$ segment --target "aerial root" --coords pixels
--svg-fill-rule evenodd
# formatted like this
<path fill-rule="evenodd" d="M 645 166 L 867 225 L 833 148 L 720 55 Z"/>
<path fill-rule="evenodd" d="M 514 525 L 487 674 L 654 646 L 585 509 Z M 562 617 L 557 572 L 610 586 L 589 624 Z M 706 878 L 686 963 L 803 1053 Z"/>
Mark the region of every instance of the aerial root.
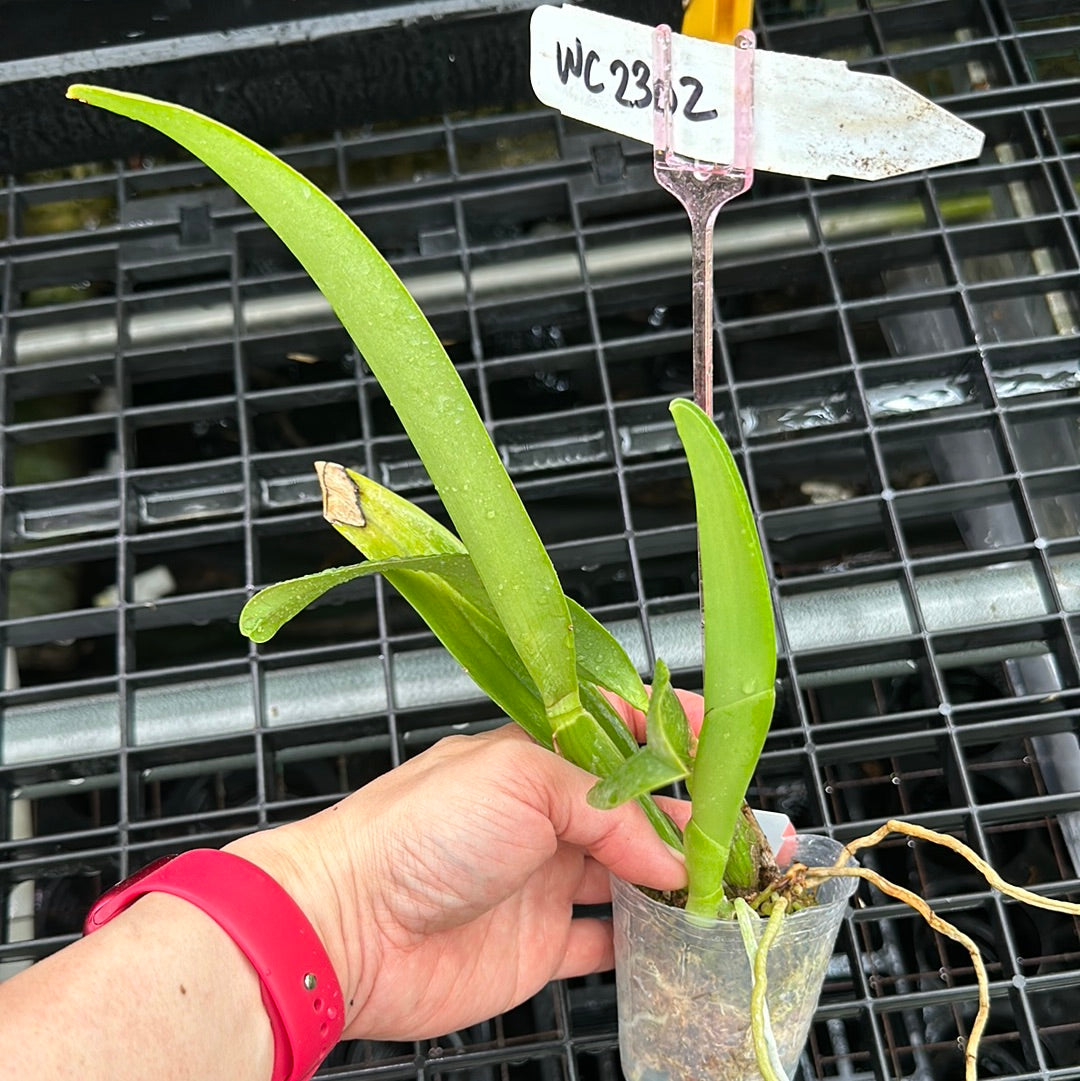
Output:
<path fill-rule="evenodd" d="M 924 827 L 898 820 L 890 820 L 873 833 L 848 843 L 835 864 L 840 867 L 858 850 L 875 845 L 890 834 L 895 833 L 941 845 L 959 855 L 980 872 L 992 888 L 1025 904 L 1053 911 L 1080 916 L 1080 904 L 1042 896 L 1007 882 L 984 860 L 967 845 L 955 838 Z"/>
<path fill-rule="evenodd" d="M 971 957 L 978 984 L 978 1010 L 965 1046 L 965 1081 L 977 1081 L 976 1065 L 979 1043 L 989 1015 L 989 983 L 986 969 L 977 945 L 970 937 L 934 912 L 923 898 L 909 890 L 894 883 L 872 870 L 860 867 L 833 867 L 824 868 L 809 868 L 806 873 L 808 883 L 834 877 L 858 877 L 870 882 L 882 892 L 903 902 L 920 914 L 932 929 L 962 945 Z"/>
<path fill-rule="evenodd" d="M 1080 916 L 1080 904 L 1042 896 L 1007 882 L 984 860 L 968 846 L 955 838 L 924 827 L 898 820 L 890 820 L 876 831 L 848 843 L 833 866 L 793 869 L 809 886 L 834 877 L 856 877 L 868 881 L 882 892 L 906 904 L 921 915 L 931 928 L 963 946 L 971 957 L 978 985 L 978 1010 L 965 1046 L 965 1081 L 976 1081 L 976 1066 L 979 1043 L 989 1016 L 989 981 L 981 955 L 974 941 L 955 926 L 936 914 L 924 899 L 867 868 L 844 866 L 855 852 L 875 845 L 893 833 L 941 845 L 967 860 L 985 879 L 993 889 L 1022 903 L 1049 910 Z"/>
<path fill-rule="evenodd" d="M 774 1061 L 770 1051 L 775 1052 L 775 1041 L 771 1049 L 769 1045 L 770 1039 L 766 1031 L 767 959 L 768 953 L 780 930 L 787 903 L 786 898 L 778 897 L 761 937 L 752 963 L 753 977 L 751 1000 L 751 1029 L 758 1064 L 765 1081 L 787 1081 L 779 1061 Z"/>

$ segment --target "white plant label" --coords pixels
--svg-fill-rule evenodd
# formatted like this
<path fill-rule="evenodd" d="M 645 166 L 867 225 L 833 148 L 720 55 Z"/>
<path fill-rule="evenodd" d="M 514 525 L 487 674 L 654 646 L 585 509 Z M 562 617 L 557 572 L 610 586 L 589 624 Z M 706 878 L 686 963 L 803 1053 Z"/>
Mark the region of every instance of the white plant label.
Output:
<path fill-rule="evenodd" d="M 972 158 L 980 153 L 984 134 L 891 77 L 850 71 L 844 62 L 757 50 L 754 54 L 754 169 L 819 179 L 834 176 L 873 180 Z M 649 144 L 653 141 L 652 27 L 569 5 L 536 7 L 531 20 L 531 81 L 538 99 L 567 116 Z M 673 149 L 684 156 L 717 163 L 730 163 L 734 154 L 733 107 L 734 47 L 676 34 L 672 34 L 672 85 L 674 90 Z"/>

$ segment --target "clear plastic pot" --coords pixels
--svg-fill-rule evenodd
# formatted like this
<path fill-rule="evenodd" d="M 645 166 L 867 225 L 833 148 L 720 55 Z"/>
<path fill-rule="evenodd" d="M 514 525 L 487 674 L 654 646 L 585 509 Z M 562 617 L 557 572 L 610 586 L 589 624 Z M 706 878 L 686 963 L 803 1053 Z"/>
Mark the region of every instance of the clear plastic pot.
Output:
<path fill-rule="evenodd" d="M 620 1047 L 623 1072 L 628 1081 L 759 1081 L 760 1077 L 750 1031 L 751 974 L 737 920 L 702 920 L 648 897 L 635 887 L 613 878 L 612 882 Z M 842 917 L 859 880 L 838 878 L 824 883 L 818 890 L 818 904 L 786 917 L 767 958 L 768 1005 L 782 1065 L 789 1077 L 793 1073 L 810 1027 Z M 812 867 L 834 863 L 843 847 L 835 840 L 812 835 L 798 835 L 795 860 Z M 766 921 L 759 920 L 759 935 Z"/>

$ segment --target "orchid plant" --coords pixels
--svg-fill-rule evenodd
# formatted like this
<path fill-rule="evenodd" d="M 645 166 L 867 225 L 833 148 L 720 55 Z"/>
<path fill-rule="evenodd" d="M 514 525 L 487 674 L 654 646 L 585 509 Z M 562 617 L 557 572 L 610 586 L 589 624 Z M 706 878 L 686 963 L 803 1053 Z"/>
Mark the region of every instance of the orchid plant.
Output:
<path fill-rule="evenodd" d="M 214 120 L 175 105 L 99 87 L 73 86 L 68 95 L 143 122 L 171 137 L 216 171 L 275 231 L 326 296 L 395 410 L 449 515 L 456 535 L 414 505 L 342 464 L 317 464 L 327 521 L 364 555 L 366 561 L 279 583 L 252 597 L 241 615 L 241 631 L 257 642 L 267 641 L 285 622 L 333 586 L 367 574 L 384 574 L 484 692 L 531 736 L 600 778 L 589 799 L 607 808 L 636 798 L 663 839 L 687 854 L 690 911 L 710 916 L 730 909 L 730 897 L 753 892 L 758 876 L 754 855 L 768 852 L 753 821 L 740 812 L 772 715 L 776 652 L 770 594 L 752 514 L 733 458 L 713 422 L 689 400 L 674 400 L 671 413 L 687 454 L 697 498 L 705 629 L 705 719 L 695 740 L 662 661 L 657 661 L 650 694 L 625 651 L 605 627 L 564 594 L 554 568 L 459 375 L 433 329 L 394 272 L 353 221 L 306 178 L 255 143 Z M 683 835 L 648 794 L 684 778 L 692 794 L 693 814 Z M 616 695 L 647 713 L 647 744 L 640 748 L 606 695 Z"/>
<path fill-rule="evenodd" d="M 649 691 L 625 651 L 604 626 L 567 595 L 466 389 L 433 330 L 392 269 L 351 219 L 304 176 L 241 134 L 184 107 L 120 91 L 76 84 L 68 96 L 147 124 L 175 140 L 217 173 L 280 237 L 329 301 L 398 415 L 457 532 L 452 532 L 416 506 L 343 464 L 316 463 L 325 517 L 366 559 L 273 585 L 249 599 L 239 625 L 254 642 L 266 642 L 287 621 L 336 585 L 370 574 L 382 574 L 415 610 L 486 695 L 536 740 L 598 776 L 589 801 L 602 808 L 637 799 L 658 835 L 685 854 L 689 884 L 686 909 L 700 918 L 737 917 L 744 928 L 751 907 L 771 914 L 753 964 L 763 975 L 766 947 L 786 909 L 813 902 L 812 887 L 830 876 L 859 876 L 915 908 L 937 930 L 968 948 L 979 980 L 979 1009 L 965 1052 L 966 1077 L 974 1079 L 977 1045 L 990 1005 L 985 972 L 975 944 L 914 895 L 867 868 L 847 866 L 850 855 L 895 832 L 948 847 L 968 860 L 994 888 L 1028 904 L 1077 915 L 1080 905 L 1035 894 L 1004 882 L 978 855 L 953 837 L 894 820 L 868 836 L 850 842 L 833 868 L 791 868 L 782 876 L 744 801 L 773 713 L 776 647 L 770 591 L 753 515 L 733 457 L 713 422 L 690 400 L 673 400 L 670 412 L 685 451 L 695 491 L 704 630 L 704 720 L 693 734 L 663 661 L 657 660 Z M 662 811 L 650 793 L 682 779 L 690 792 L 693 813 L 683 832 Z M 754 1045 L 763 1077 L 777 1078 L 767 1015 L 760 1002 L 753 1012 Z M 608 697 L 619 697 L 646 714 L 646 743 L 640 747 Z"/>

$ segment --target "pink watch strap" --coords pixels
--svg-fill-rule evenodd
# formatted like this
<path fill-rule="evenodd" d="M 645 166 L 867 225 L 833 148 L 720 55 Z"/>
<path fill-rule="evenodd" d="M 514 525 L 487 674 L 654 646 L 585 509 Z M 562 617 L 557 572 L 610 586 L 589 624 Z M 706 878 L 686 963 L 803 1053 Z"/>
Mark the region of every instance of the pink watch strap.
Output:
<path fill-rule="evenodd" d="M 343 997 L 335 973 L 318 936 L 298 905 L 276 880 L 251 863 L 235 855 L 212 849 L 200 849 L 160 859 L 107 891 L 92 907 L 83 926 L 85 935 L 95 931 L 148 892 L 170 893 L 194 904 L 218 923 L 247 957 L 260 976 L 262 997 L 270 1020 L 274 1042 L 273 1081 L 307 1081 L 339 1039 L 344 1025 Z"/>

